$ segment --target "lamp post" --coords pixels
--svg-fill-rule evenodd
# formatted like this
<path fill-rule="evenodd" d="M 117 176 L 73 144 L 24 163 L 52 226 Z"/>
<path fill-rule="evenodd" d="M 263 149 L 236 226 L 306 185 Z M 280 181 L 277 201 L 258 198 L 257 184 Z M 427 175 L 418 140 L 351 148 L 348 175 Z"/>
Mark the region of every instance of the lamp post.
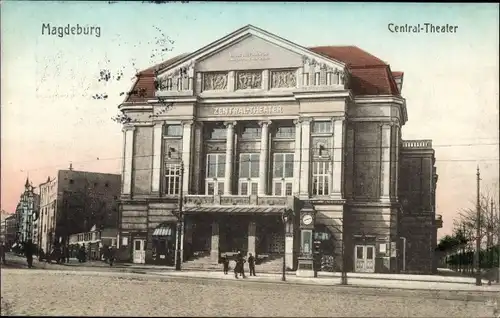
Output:
<path fill-rule="evenodd" d="M 477 200 L 476 207 L 477 211 L 476 228 L 476 251 L 475 255 L 476 285 L 481 286 L 482 284 L 480 264 L 481 241 L 481 217 L 480 194 L 480 176 L 479 167 L 477 167 Z"/>
<path fill-rule="evenodd" d="M 181 270 L 182 258 L 181 252 L 182 240 L 182 236 L 181 232 L 183 228 L 183 183 L 184 165 L 181 160 L 180 167 L 179 187 L 178 206 L 178 211 L 177 234 L 176 258 L 175 270 L 179 271 Z"/>
<path fill-rule="evenodd" d="M 282 264 L 282 277 L 281 279 L 282 281 L 286 281 L 286 240 L 287 228 L 287 224 L 289 216 L 288 214 L 289 214 L 288 210 L 285 209 L 283 212 L 282 216 L 284 233 L 284 250 Z"/>

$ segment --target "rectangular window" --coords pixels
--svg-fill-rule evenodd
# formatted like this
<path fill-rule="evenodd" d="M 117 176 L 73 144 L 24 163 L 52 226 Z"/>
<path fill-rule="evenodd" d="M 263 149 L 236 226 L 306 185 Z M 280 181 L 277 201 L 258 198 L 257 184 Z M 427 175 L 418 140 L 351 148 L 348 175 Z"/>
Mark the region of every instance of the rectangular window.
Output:
<path fill-rule="evenodd" d="M 205 187 L 207 195 L 222 195 L 224 192 L 224 181 L 226 161 L 226 154 L 207 154 L 206 159 L 206 187 Z"/>
<path fill-rule="evenodd" d="M 225 127 L 221 126 L 217 126 L 215 127 L 209 127 L 207 132 L 208 138 L 208 139 L 213 140 L 226 140 L 227 138 L 227 131 Z"/>
<path fill-rule="evenodd" d="M 294 157 L 294 153 L 278 153 L 274 154 L 273 163 L 273 195 L 278 196 L 287 196 L 292 195 L 293 183 Z"/>
<path fill-rule="evenodd" d="M 331 176 L 331 162 L 325 161 L 317 161 L 313 163 L 312 176 L 312 186 L 313 184 L 312 191 L 313 195 L 329 195 L 329 184 Z"/>
<path fill-rule="evenodd" d="M 173 137 L 178 137 L 182 136 L 182 126 L 180 125 L 167 125 L 166 128 L 166 136 Z"/>
<path fill-rule="evenodd" d="M 241 137 L 243 139 L 260 139 L 261 137 L 261 127 L 255 126 L 250 126 L 248 127 L 244 127 L 242 128 Z"/>
<path fill-rule="evenodd" d="M 166 90 L 172 90 L 173 87 L 172 78 L 168 78 L 166 81 Z"/>
<path fill-rule="evenodd" d="M 319 84 L 320 86 L 320 72 L 316 72 L 314 75 L 314 85 L 318 86 Z"/>
<path fill-rule="evenodd" d="M 177 89 L 180 91 L 182 91 L 183 87 L 183 80 L 180 76 L 177 80 Z"/>
<path fill-rule="evenodd" d="M 260 154 L 240 154 L 239 171 L 239 195 L 255 195 L 258 193 L 259 171 L 259 166 Z"/>
<path fill-rule="evenodd" d="M 292 126 L 283 126 L 277 127 L 275 131 L 274 138 L 279 139 L 294 139 L 295 137 L 295 125 L 290 125 Z"/>
<path fill-rule="evenodd" d="M 309 73 L 304 73 L 303 76 L 303 86 L 309 86 Z"/>
<path fill-rule="evenodd" d="M 167 164 L 165 168 L 165 194 L 170 195 L 178 195 L 180 190 L 180 179 L 181 175 L 180 166 L 179 164 Z"/>
<path fill-rule="evenodd" d="M 315 121 L 313 124 L 312 134 L 331 134 L 333 131 L 333 126 L 332 121 Z"/>

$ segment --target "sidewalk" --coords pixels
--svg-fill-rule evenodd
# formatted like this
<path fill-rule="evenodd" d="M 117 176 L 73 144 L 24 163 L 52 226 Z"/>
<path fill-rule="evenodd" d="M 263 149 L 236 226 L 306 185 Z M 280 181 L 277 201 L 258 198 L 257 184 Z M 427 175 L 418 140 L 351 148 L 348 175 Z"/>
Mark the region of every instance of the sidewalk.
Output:
<path fill-rule="evenodd" d="M 381 277 L 367 279 L 364 277 L 353 277 L 353 275 L 348 275 L 348 285 L 351 287 L 366 287 L 383 288 L 406 289 L 429 290 L 462 291 L 500 292 L 500 285 L 482 286 L 477 286 L 473 284 L 469 284 L 449 282 L 437 282 L 439 281 L 430 282 L 389 279 Z M 240 278 L 240 280 L 279 283 L 289 283 L 311 285 L 336 286 L 340 286 L 340 275 L 337 277 L 333 275 L 329 277 L 323 276 L 316 278 L 305 278 L 287 274 L 286 278 L 286 282 L 281 281 L 281 275 L 275 274 L 259 274 L 258 276 L 252 277 L 248 277 L 245 279 Z M 146 273 L 151 274 L 172 277 L 203 278 L 213 279 L 236 280 L 232 273 L 226 275 L 220 272 L 192 271 L 186 272 L 180 271 L 164 271 L 166 272 Z"/>

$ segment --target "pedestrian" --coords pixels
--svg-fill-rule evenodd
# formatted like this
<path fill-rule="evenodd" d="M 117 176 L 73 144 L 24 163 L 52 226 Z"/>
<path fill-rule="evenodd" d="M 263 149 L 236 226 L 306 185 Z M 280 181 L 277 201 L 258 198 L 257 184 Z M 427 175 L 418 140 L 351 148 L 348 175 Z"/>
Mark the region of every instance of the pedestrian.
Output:
<path fill-rule="evenodd" d="M 0 246 L 0 257 L 2 264 L 6 264 L 6 247 L 3 241 L 2 243 L 1 241 Z"/>
<path fill-rule="evenodd" d="M 112 245 L 109 249 L 109 263 L 110 267 L 112 267 L 115 259 L 115 247 L 113 246 Z"/>
<path fill-rule="evenodd" d="M 244 271 L 244 263 L 245 261 L 241 252 L 242 251 L 238 251 L 236 263 L 237 263 L 237 266 L 236 266 L 238 270 L 235 269 L 235 271 L 236 277 L 238 273 L 239 274 L 244 278 L 246 278 Z"/>
<path fill-rule="evenodd" d="M 229 260 L 226 253 L 222 257 L 223 268 L 225 276 L 227 273 L 228 275 L 229 265 Z"/>
<path fill-rule="evenodd" d="M 35 251 L 34 252 L 34 247 L 33 243 L 31 239 L 29 239 L 26 243 L 24 249 L 25 254 L 28 265 L 28 268 L 32 268 L 33 264 L 33 255 Z"/>
<path fill-rule="evenodd" d="M 256 276 L 255 271 L 255 257 L 251 254 L 253 253 L 249 253 L 248 261 L 249 267 L 250 276 Z"/>

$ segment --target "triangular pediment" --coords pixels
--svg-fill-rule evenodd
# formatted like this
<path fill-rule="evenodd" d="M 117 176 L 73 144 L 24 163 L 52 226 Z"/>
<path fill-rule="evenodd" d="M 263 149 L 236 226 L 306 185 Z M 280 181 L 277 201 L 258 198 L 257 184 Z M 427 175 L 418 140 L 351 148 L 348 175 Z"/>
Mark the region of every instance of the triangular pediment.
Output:
<path fill-rule="evenodd" d="M 261 29 L 248 25 L 188 55 L 161 71 L 158 75 L 164 75 L 171 73 L 183 68 L 191 74 L 194 70 L 203 72 L 209 71 L 280 68 L 297 67 L 312 63 L 341 71 L 345 70 L 345 64 L 311 51 L 304 47 L 279 37 Z"/>

